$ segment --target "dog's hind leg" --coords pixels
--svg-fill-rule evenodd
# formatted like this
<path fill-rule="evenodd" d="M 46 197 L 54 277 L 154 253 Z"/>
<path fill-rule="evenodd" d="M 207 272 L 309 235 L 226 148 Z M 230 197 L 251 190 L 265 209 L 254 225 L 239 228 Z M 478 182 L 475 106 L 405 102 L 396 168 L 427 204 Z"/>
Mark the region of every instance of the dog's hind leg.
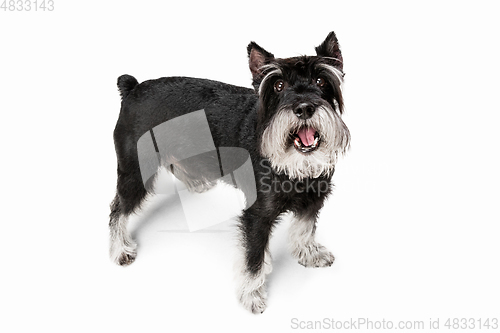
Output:
<path fill-rule="evenodd" d="M 132 239 L 127 229 L 127 224 L 129 215 L 139 208 L 147 193 L 141 177 L 138 164 L 129 160 L 127 166 L 125 167 L 119 163 L 118 170 L 117 193 L 110 207 L 111 209 L 109 226 L 110 228 L 110 256 L 113 261 L 118 264 L 124 266 L 131 264 L 136 259 L 136 244 Z"/>
<path fill-rule="evenodd" d="M 125 266 L 130 264 L 136 259 L 136 244 L 132 239 L 127 229 L 127 225 L 128 217 L 122 213 L 120 198 L 118 194 L 117 194 L 110 206 L 111 209 L 109 226 L 110 228 L 110 256 L 112 261 L 119 265 Z"/>

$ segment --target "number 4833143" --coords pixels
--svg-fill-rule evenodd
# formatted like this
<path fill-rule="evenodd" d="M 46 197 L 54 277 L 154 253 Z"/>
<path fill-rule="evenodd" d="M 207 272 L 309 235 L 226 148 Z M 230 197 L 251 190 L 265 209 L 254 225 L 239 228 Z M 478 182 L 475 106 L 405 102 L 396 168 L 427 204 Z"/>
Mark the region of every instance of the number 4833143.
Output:
<path fill-rule="evenodd" d="M 468 318 L 448 318 L 444 326 L 449 329 L 488 329 L 497 330 L 499 327 L 499 323 L 498 318 L 488 318 L 484 319 Z"/>
<path fill-rule="evenodd" d="M 0 10 L 7 11 L 54 11 L 54 0 L 4 0 L 0 6 Z"/>

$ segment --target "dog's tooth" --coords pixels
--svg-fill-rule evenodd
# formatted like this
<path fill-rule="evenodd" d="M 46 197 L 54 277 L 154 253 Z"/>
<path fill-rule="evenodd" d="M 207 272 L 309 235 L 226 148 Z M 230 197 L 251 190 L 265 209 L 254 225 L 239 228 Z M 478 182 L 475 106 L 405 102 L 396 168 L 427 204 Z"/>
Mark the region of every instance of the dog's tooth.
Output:
<path fill-rule="evenodd" d="M 317 136 L 314 141 L 313 146 L 314 147 L 316 147 L 319 142 L 319 136 Z"/>
<path fill-rule="evenodd" d="M 295 138 L 294 143 L 296 146 L 301 147 L 302 145 L 300 139 L 301 138 Z"/>

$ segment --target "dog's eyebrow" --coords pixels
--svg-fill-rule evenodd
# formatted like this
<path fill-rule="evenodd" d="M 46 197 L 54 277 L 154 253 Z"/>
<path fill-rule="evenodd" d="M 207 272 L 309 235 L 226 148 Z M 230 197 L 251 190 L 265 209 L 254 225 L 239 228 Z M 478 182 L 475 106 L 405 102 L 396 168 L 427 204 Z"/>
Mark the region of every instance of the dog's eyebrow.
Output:
<path fill-rule="evenodd" d="M 272 69 L 280 70 L 281 72 L 281 69 L 279 65 L 272 63 L 268 64 L 266 64 L 262 66 L 258 69 L 261 74 L 267 70 Z"/>
<path fill-rule="evenodd" d="M 331 73 L 338 79 L 340 85 L 341 84 L 343 83 L 343 72 L 331 65 L 323 64 L 319 64 L 318 67 L 320 67 L 326 70 Z"/>
<path fill-rule="evenodd" d="M 279 68 L 279 65 L 275 63 L 269 63 L 262 66 L 258 68 L 260 69 L 264 69 L 263 70 L 270 68 Z"/>
<path fill-rule="evenodd" d="M 343 63 L 343 60 L 337 58 L 331 57 L 322 57 L 324 56 L 320 57 L 326 59 L 334 60 L 338 62 Z"/>
<path fill-rule="evenodd" d="M 274 69 L 266 74 L 262 80 L 259 87 L 259 95 L 263 94 L 262 93 L 262 88 L 267 80 L 269 78 L 274 75 L 279 74 L 277 75 L 282 75 L 282 71 L 280 67 L 278 65 L 274 64 L 266 64 L 268 65 L 261 66 L 258 70 L 263 69 L 263 71 L 267 70 L 268 69 Z"/>

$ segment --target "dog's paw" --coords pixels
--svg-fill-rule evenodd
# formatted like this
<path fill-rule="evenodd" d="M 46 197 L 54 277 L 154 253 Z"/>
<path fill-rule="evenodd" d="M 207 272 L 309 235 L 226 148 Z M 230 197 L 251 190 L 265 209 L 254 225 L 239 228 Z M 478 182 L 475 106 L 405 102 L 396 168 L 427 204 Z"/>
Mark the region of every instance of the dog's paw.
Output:
<path fill-rule="evenodd" d="M 328 267 L 332 265 L 335 259 L 332 253 L 323 246 L 317 243 L 310 243 L 302 248 L 296 255 L 300 264 L 306 267 Z"/>
<path fill-rule="evenodd" d="M 260 288 L 249 293 L 242 294 L 240 297 L 240 302 L 246 309 L 255 314 L 259 314 L 263 313 L 266 308 L 267 297 L 265 287 L 261 286 Z"/>
<path fill-rule="evenodd" d="M 131 264 L 135 261 L 137 254 L 137 246 L 134 242 L 130 241 L 125 245 L 121 243 L 118 244 L 114 243 L 110 250 L 110 256 L 112 261 L 121 266 L 127 266 Z"/>
<path fill-rule="evenodd" d="M 127 266 L 131 264 L 135 261 L 137 254 L 136 250 L 132 253 L 123 252 L 117 259 L 116 262 L 119 265 L 123 266 Z"/>

